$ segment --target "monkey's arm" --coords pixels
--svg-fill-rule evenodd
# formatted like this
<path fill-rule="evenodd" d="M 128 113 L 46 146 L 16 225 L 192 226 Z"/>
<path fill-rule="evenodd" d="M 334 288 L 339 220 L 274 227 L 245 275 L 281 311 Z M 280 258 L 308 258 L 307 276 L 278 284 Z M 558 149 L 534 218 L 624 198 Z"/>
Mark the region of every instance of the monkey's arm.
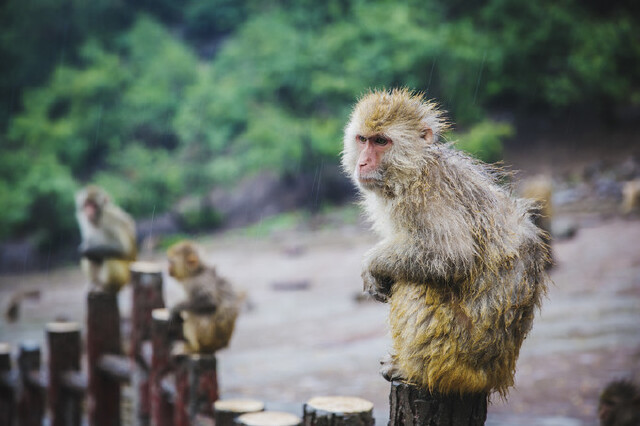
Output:
<path fill-rule="evenodd" d="M 217 304 L 213 301 L 210 293 L 204 289 L 194 289 L 189 295 L 188 299 L 175 305 L 172 309 L 172 313 L 178 313 L 181 311 L 186 311 L 198 314 L 212 314 L 216 312 L 217 308 Z"/>
<path fill-rule="evenodd" d="M 405 281 L 423 284 L 452 286 L 459 282 L 471 271 L 472 263 L 467 259 L 456 259 L 425 246 L 417 235 L 405 239 L 385 240 L 374 247 L 366 256 L 362 275 L 364 283 L 365 290 L 374 296 L 377 300 L 386 301 L 393 285 L 399 281 Z"/>
<path fill-rule="evenodd" d="M 84 241 L 79 247 L 79 252 L 81 256 L 85 257 L 94 262 L 101 262 L 106 259 L 127 259 L 127 254 L 119 244 L 88 244 Z"/>

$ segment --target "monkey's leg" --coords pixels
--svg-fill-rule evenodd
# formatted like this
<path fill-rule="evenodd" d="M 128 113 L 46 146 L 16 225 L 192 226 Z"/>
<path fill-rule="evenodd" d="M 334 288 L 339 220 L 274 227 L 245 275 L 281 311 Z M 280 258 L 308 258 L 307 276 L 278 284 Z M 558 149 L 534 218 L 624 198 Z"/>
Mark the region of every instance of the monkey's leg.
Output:
<path fill-rule="evenodd" d="M 198 336 L 199 328 L 196 319 L 188 313 L 183 312 L 183 334 L 185 339 L 187 343 L 187 348 L 190 353 L 199 353 L 200 347 Z"/>
<path fill-rule="evenodd" d="M 89 291 L 96 291 L 103 290 L 103 281 L 101 280 L 100 273 L 102 265 L 99 263 L 92 261 L 87 258 L 81 258 L 81 267 L 87 278 L 89 282 Z"/>
<path fill-rule="evenodd" d="M 103 262 L 100 272 L 100 282 L 104 283 L 105 290 L 117 292 L 125 285 L 129 282 L 130 278 L 129 262 L 114 259 L 110 259 Z"/>

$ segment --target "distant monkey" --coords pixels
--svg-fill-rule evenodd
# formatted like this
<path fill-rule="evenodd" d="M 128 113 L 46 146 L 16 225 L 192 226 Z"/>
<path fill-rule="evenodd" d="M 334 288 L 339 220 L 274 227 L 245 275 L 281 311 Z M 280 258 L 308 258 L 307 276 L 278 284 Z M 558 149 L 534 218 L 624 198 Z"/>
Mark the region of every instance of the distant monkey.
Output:
<path fill-rule="evenodd" d="M 183 333 L 187 343 L 189 351 L 193 353 L 211 353 L 228 345 L 234 330 L 236 320 L 243 297 L 236 293 L 229 282 L 218 275 L 214 267 L 204 263 L 199 252 L 199 248 L 194 242 L 184 241 L 173 245 L 168 249 L 167 253 L 169 264 L 169 274 L 182 284 L 187 294 L 186 300 L 177 304 L 171 309 L 172 317 L 180 316 L 183 320 Z"/>
<path fill-rule="evenodd" d="M 137 258 L 135 223 L 130 216 L 110 201 L 108 194 L 101 187 L 90 185 L 76 193 L 76 216 L 80 229 L 82 240 L 79 250 L 82 257 L 81 264 L 83 270 L 89 279 L 92 288 L 112 292 L 118 292 L 130 280 L 129 264 Z"/>
<path fill-rule="evenodd" d="M 598 411 L 598 416 L 600 420 L 600 425 L 605 426 L 636 426 L 640 425 L 640 388 L 629 381 L 623 380 L 618 380 L 609 383 L 605 388 L 600 396 Z"/>
<path fill-rule="evenodd" d="M 20 313 L 22 302 L 26 300 L 40 301 L 41 291 L 37 289 L 32 290 L 20 290 L 13 292 L 9 298 L 5 308 L 4 314 L 5 320 L 9 323 L 17 322 L 20 317 Z"/>
<path fill-rule="evenodd" d="M 499 171 L 439 142 L 438 137 L 447 126 L 443 114 L 420 94 L 403 88 L 389 91 L 373 91 L 363 96 L 355 106 L 344 134 L 343 166 L 363 194 L 362 204 L 382 240 L 365 255 L 362 276 L 365 290 L 380 300 L 390 302 L 389 321 L 392 335 L 394 352 L 382 371 L 386 378 L 403 380 L 429 390 L 447 394 L 476 393 L 497 391 L 504 396 L 512 385 L 516 362 L 522 342 L 531 328 L 535 310 L 546 290 L 547 278 L 544 268 L 548 251 L 531 217 L 532 203 L 514 198 L 496 182 Z"/>
<path fill-rule="evenodd" d="M 629 215 L 640 212 L 640 179 L 628 181 L 623 183 L 622 190 L 622 201 L 620 206 L 621 212 L 625 215 Z"/>

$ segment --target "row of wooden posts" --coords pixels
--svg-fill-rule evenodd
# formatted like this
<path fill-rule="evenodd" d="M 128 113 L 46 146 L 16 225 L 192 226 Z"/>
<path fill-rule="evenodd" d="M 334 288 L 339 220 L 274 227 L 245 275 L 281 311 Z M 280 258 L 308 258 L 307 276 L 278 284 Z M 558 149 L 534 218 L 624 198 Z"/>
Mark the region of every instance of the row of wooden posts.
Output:
<path fill-rule="evenodd" d="M 83 374 L 81 326 L 74 322 L 50 322 L 46 327 L 48 362 L 43 370 L 41 348 L 35 343 L 23 343 L 17 349 L 17 368 L 12 368 L 12 349 L 7 343 L 0 343 L 0 426 L 41 426 L 46 416 L 50 426 L 77 426 L 83 423 L 83 410 L 90 426 L 121 426 L 121 385 L 129 384 L 133 390 L 134 424 L 160 426 L 204 424 L 227 425 L 330 426 L 348 425 L 359 426 L 373 425 L 373 404 L 360 398 L 346 397 L 314 397 L 302 406 L 303 419 L 291 414 L 265 411 L 263 402 L 250 400 L 219 400 L 215 354 L 188 354 L 179 350 L 182 333 L 181 327 L 170 320 L 168 310 L 164 308 L 162 274 L 159 265 L 137 262 L 131 265 L 131 281 L 133 297 L 128 355 L 123 355 L 120 317 L 116 294 L 94 291 L 87 293 L 86 332 L 86 363 Z M 399 382 L 391 384 L 389 425 L 415 426 L 429 424 L 483 425 L 486 418 L 486 395 L 473 395 L 464 398 L 438 396 Z"/>
<path fill-rule="evenodd" d="M 81 326 L 75 322 L 51 322 L 46 325 L 47 365 L 43 370 L 41 347 L 34 343 L 21 343 L 17 349 L 17 368 L 12 368 L 12 349 L 8 343 L 0 343 L 0 425 L 41 426 L 46 417 L 50 426 L 77 426 L 83 424 L 83 410 L 91 426 L 117 426 L 123 424 L 121 416 L 121 385 L 130 385 L 133 389 L 134 422 L 139 425 L 174 426 L 214 423 L 218 426 L 247 423 L 275 422 L 284 426 L 301 424 L 303 420 L 292 414 L 264 411 L 264 404 L 254 400 L 219 400 L 216 361 L 215 354 L 187 354 L 179 350 L 182 331 L 169 317 L 169 311 L 164 308 L 162 274 L 159 265 L 138 262 L 131 266 L 131 282 L 133 296 L 129 355 L 123 355 L 120 317 L 116 294 L 92 290 L 87 295 L 86 332 L 86 366 L 83 374 Z M 373 425 L 372 404 L 365 402 L 361 412 L 338 416 L 349 424 Z M 305 404 L 303 410 L 308 424 L 322 424 L 324 418 L 336 418 L 337 414 Z M 364 400 L 353 398 L 347 402 L 362 404 Z M 258 413 L 238 419 L 240 415 L 254 411 Z M 356 424 L 351 419 L 364 419 Z"/>
<path fill-rule="evenodd" d="M 122 425 L 120 405 L 122 384 L 129 384 L 133 389 L 136 423 L 163 426 L 191 424 L 197 410 L 207 406 L 203 414 L 213 414 L 211 406 L 218 397 L 215 355 L 171 355 L 171 349 L 181 336 L 181 330 L 171 323 L 162 297 L 162 276 L 160 267 L 154 264 L 138 262 L 131 266 L 133 296 L 129 355 L 123 355 L 120 317 L 116 294 L 92 290 L 87 295 L 86 328 L 86 374 L 82 373 L 82 359 L 81 326 L 74 322 L 50 322 L 46 327 L 48 361 L 46 371 L 41 368 L 41 347 L 31 343 L 20 344 L 17 353 L 17 369 L 11 369 L 11 349 L 6 343 L 0 347 L 0 407 L 0 424 L 13 425 L 16 419 L 20 425 L 41 425 L 47 411 L 51 426 L 81 425 L 85 400 L 89 425 Z M 198 383 L 192 383 L 191 377 L 198 377 Z"/>

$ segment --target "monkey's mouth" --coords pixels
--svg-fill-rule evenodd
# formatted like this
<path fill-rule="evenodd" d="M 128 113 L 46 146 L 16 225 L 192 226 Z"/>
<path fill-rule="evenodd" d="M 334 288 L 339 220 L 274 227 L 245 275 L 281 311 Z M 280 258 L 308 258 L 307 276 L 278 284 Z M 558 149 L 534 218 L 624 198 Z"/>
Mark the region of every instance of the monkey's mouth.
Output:
<path fill-rule="evenodd" d="M 359 176 L 358 181 L 361 186 L 366 189 L 371 189 L 380 187 L 382 185 L 382 181 L 379 177 L 375 177 L 367 176 L 365 177 L 360 177 Z"/>

